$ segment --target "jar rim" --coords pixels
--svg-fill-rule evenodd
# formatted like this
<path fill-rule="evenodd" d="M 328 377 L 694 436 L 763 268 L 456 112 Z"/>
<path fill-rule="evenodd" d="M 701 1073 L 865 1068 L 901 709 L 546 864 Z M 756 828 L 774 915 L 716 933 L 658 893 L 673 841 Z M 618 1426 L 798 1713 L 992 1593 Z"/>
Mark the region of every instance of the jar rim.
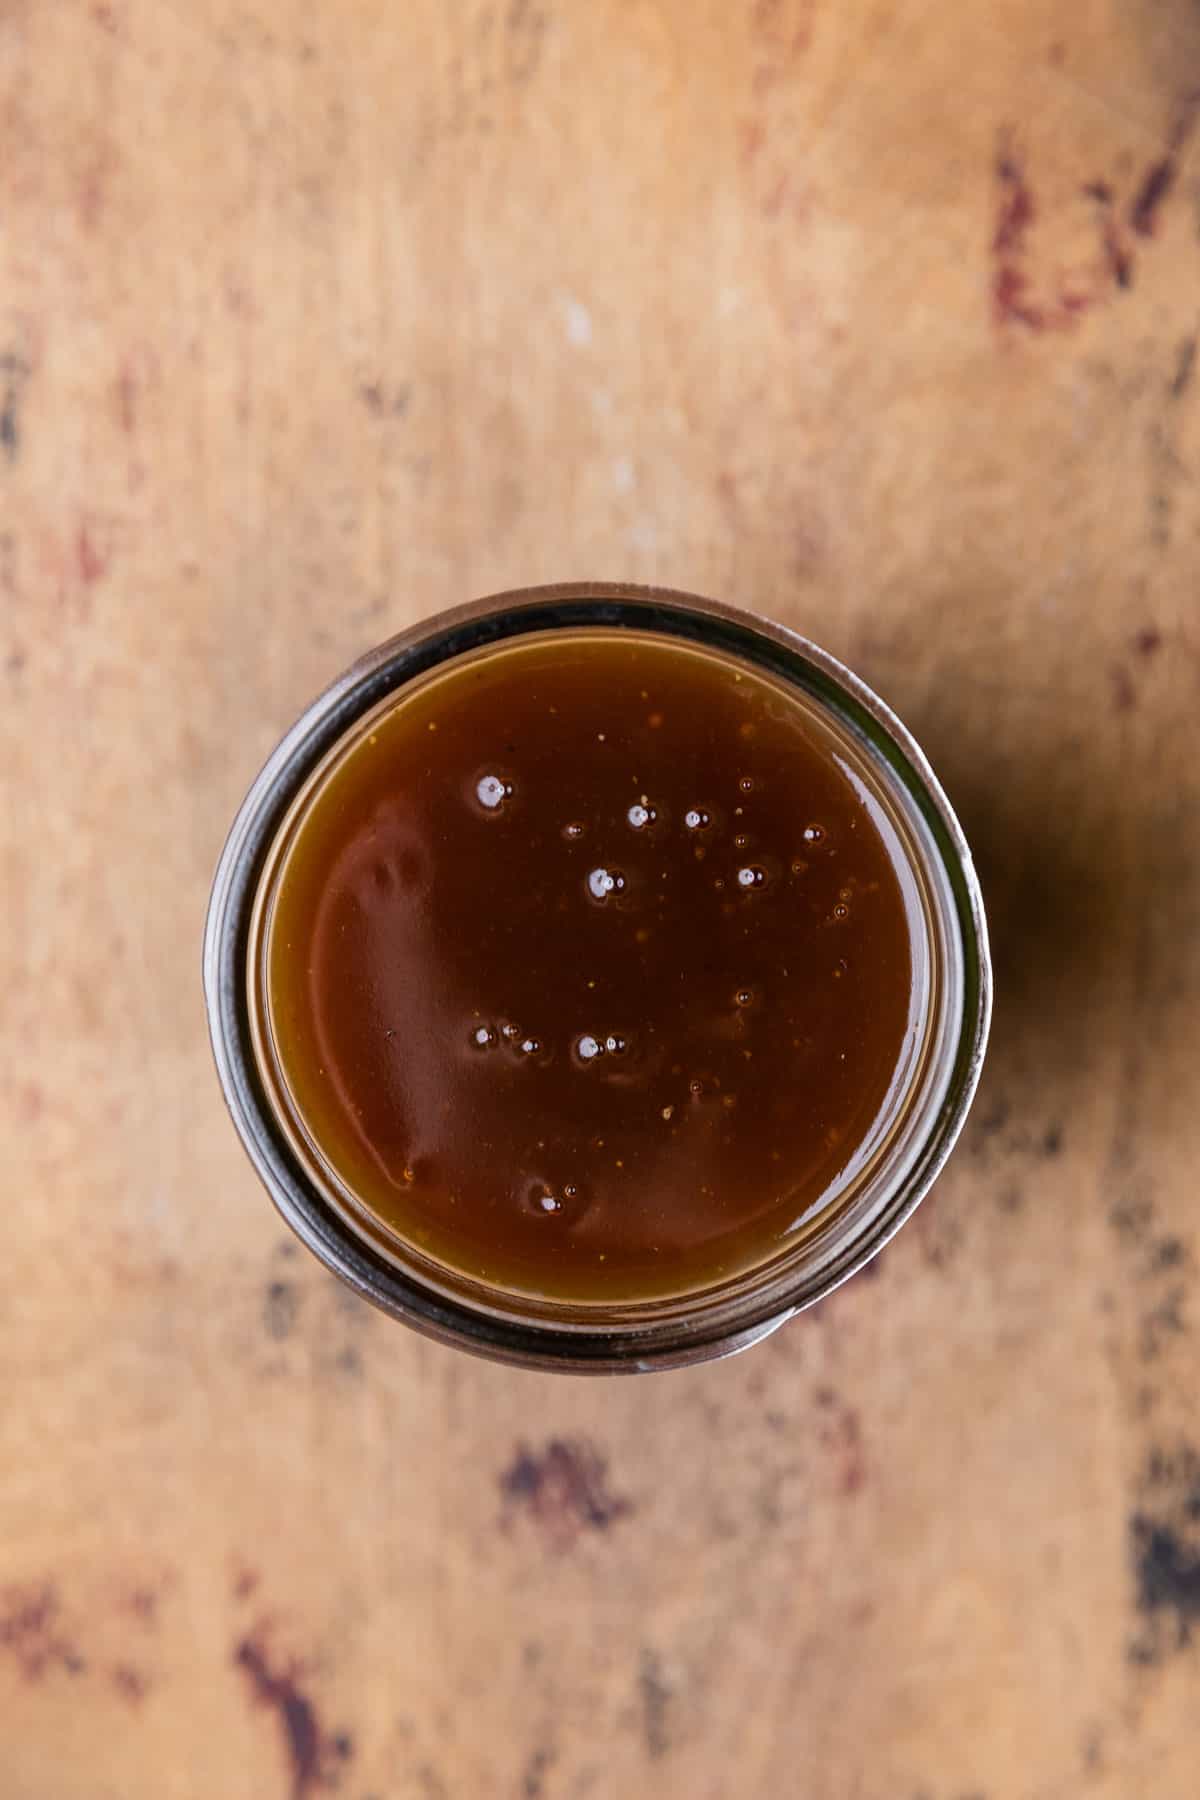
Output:
<path fill-rule="evenodd" d="M 503 593 L 427 618 L 366 654 L 311 703 L 269 758 L 239 808 L 217 866 L 205 931 L 204 984 L 213 1051 L 227 1107 L 250 1158 L 282 1217 L 326 1266 L 386 1312 L 439 1340 L 508 1363 L 573 1372 L 613 1372 L 679 1366 L 742 1349 L 830 1292 L 878 1252 L 914 1210 L 950 1153 L 978 1082 L 990 1020 L 991 972 L 982 894 L 962 829 L 922 751 L 885 702 L 828 652 L 774 621 L 730 605 L 666 589 L 607 583 L 569 583 Z M 900 1179 L 884 1186 L 850 1235 L 834 1221 L 820 1262 L 810 1268 L 782 1257 L 782 1273 L 716 1298 L 702 1292 L 609 1321 L 530 1316 L 517 1298 L 498 1309 L 421 1279 L 370 1243 L 334 1203 L 308 1164 L 266 1076 L 252 997 L 265 880 L 286 824 L 316 775 L 362 719 L 415 679 L 468 651 L 570 626 L 628 629 L 685 639 L 727 653 L 803 690 L 858 739 L 880 781 L 906 813 L 918 840 L 906 846 L 918 875 L 917 850 L 928 858 L 954 991 L 940 1016 L 935 1070 Z"/>

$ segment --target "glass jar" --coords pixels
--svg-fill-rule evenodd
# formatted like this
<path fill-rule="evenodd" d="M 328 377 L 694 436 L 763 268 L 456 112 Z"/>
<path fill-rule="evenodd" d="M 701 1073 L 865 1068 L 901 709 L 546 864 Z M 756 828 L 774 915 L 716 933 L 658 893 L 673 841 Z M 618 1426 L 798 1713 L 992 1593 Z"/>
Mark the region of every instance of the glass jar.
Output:
<path fill-rule="evenodd" d="M 285 1220 L 327 1267 L 382 1310 L 440 1341 L 516 1365 L 577 1373 L 631 1372 L 683 1366 L 745 1348 L 833 1290 L 876 1254 L 917 1206 L 947 1158 L 964 1121 L 981 1069 L 990 1018 L 991 978 L 983 903 L 968 846 L 947 800 L 917 744 L 883 702 L 829 654 L 777 624 L 720 603 L 663 590 L 611 584 L 566 584 L 498 595 L 422 622 L 366 655 L 314 701 L 269 758 L 239 810 L 216 871 L 206 927 L 204 981 L 212 1046 L 227 1105 L 252 1162 Z M 925 932 L 923 1033 L 903 1101 L 880 1153 L 866 1161 L 825 1222 L 770 1261 L 698 1293 L 667 1299 L 583 1305 L 504 1294 L 444 1272 L 432 1279 L 344 1202 L 292 1116 L 263 1022 L 264 925 L 272 883 L 297 810 L 329 761 L 370 713 L 405 684 L 462 654 L 522 636 L 581 628 L 630 630 L 689 640 L 798 688 L 869 760 L 919 890 Z"/>

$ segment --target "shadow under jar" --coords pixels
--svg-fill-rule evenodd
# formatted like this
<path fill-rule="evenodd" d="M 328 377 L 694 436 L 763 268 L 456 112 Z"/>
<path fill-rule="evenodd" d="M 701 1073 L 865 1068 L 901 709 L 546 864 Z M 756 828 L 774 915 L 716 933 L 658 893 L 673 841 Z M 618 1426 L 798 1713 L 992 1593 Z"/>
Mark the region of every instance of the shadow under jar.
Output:
<path fill-rule="evenodd" d="M 951 1149 L 979 1076 L 991 1002 L 982 900 L 962 832 L 919 749 L 882 702 L 828 655 L 774 624 L 719 604 L 669 592 L 595 584 L 508 593 L 426 622 L 370 654 L 314 703 L 266 765 L 239 812 L 216 875 L 206 934 L 205 981 L 215 1058 L 235 1125 L 283 1216 L 328 1266 L 388 1312 L 444 1341 L 510 1362 L 582 1373 L 673 1367 L 745 1347 L 827 1292 L 875 1253 L 915 1206 Z"/>

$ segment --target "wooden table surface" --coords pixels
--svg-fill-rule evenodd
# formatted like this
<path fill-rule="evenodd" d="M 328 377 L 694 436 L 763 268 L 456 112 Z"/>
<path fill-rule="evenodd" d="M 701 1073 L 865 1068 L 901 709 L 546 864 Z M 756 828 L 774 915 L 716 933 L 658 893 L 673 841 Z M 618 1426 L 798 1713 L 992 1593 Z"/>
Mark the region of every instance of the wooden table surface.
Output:
<path fill-rule="evenodd" d="M 0 0 L 0 1152 L 6 1219 L 0 1308 L 0 1800 L 728 1800 L 1194 1800 L 1200 1744 L 1200 1421 L 1196 1420 L 1200 712 L 1200 10 L 1184 0 L 251 0 Z M 992 912 L 999 994 L 992 1052 L 972 1124 L 942 1183 L 878 1268 L 744 1358 L 669 1377 L 594 1383 L 510 1372 L 426 1345 L 344 1294 L 279 1224 L 226 1121 L 206 1045 L 197 962 L 206 891 L 224 830 L 258 762 L 309 697 L 360 650 L 425 613 L 502 586 L 575 576 L 660 580 L 762 608 L 848 659 L 894 703 L 927 746 L 975 842 Z"/>

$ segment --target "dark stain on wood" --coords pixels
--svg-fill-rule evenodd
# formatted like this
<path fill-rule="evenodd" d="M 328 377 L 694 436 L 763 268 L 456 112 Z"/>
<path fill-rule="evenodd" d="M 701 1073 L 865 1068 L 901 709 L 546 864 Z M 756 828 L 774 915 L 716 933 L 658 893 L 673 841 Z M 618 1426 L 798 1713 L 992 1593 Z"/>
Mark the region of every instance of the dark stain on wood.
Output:
<path fill-rule="evenodd" d="M 855 1409 L 839 1404 L 831 1393 L 822 1406 L 828 1416 L 818 1429 L 818 1440 L 833 1458 L 837 1492 L 848 1498 L 860 1491 L 866 1481 L 866 1468 L 859 1417 Z"/>
<path fill-rule="evenodd" d="M 253 1637 L 245 1637 L 235 1647 L 232 1660 L 245 1676 L 254 1702 L 273 1711 L 279 1721 L 291 1779 L 291 1800 L 307 1800 L 317 1787 L 331 1785 L 336 1778 L 336 1766 L 353 1757 L 353 1742 L 344 1732 L 328 1738 L 321 1727 L 314 1703 L 300 1686 L 300 1673 L 295 1665 L 274 1669 L 263 1645 Z"/>
<path fill-rule="evenodd" d="M 408 412 L 411 396 L 411 388 L 406 384 L 390 388 L 378 380 L 359 385 L 359 396 L 368 412 L 375 418 L 391 417 L 400 418 Z"/>
<path fill-rule="evenodd" d="M 1122 664 L 1114 664 L 1109 671 L 1112 694 L 1113 709 L 1118 712 L 1126 712 L 1132 710 L 1136 702 L 1136 690 L 1128 670 Z"/>
<path fill-rule="evenodd" d="M 1105 222 L 1102 241 L 1106 267 L 1118 289 L 1127 291 L 1133 286 L 1134 260 L 1132 254 L 1123 243 L 1114 219 L 1110 217 Z"/>
<path fill-rule="evenodd" d="M 504 20 L 503 72 L 506 80 L 516 87 L 524 86 L 537 74 L 542 58 L 548 21 L 546 13 L 531 0 L 510 0 Z"/>
<path fill-rule="evenodd" d="M 242 1566 L 236 1570 L 233 1580 L 232 1589 L 234 1599 L 240 1601 L 248 1599 L 258 1588 L 261 1578 L 257 1571 L 247 1566 Z"/>
<path fill-rule="evenodd" d="M 21 403 L 25 384 L 31 372 L 30 363 L 16 351 L 0 351 L 0 448 L 10 463 L 17 459 L 21 443 Z"/>
<path fill-rule="evenodd" d="M 1151 166 L 1130 206 L 1129 223 L 1132 230 L 1140 236 L 1149 237 L 1155 233 L 1158 210 L 1174 184 L 1178 172 L 1174 157 L 1168 155 Z"/>
<path fill-rule="evenodd" d="M 1064 1142 L 1063 1126 L 1053 1118 L 1040 1130 L 1034 1123 L 1022 1123 L 1014 1118 L 1012 1106 L 1006 1097 L 998 1096 L 968 1127 L 965 1143 L 970 1155 L 988 1166 L 995 1159 L 1053 1159 L 1062 1153 Z"/>
<path fill-rule="evenodd" d="M 1150 1453 L 1140 1486 L 1140 1503 L 1130 1516 L 1129 1534 L 1136 1606 L 1142 1628 L 1129 1646 L 1130 1661 L 1143 1666 L 1159 1662 L 1167 1653 L 1189 1646 L 1200 1615 L 1200 1455 L 1188 1444 L 1171 1450 L 1157 1449 Z"/>
<path fill-rule="evenodd" d="M 1035 201 L 1021 162 L 1010 148 L 1001 147 L 996 157 L 995 174 L 999 192 L 997 211 L 992 241 L 992 253 L 1000 257 L 1024 252 L 1026 232 L 1036 217 Z"/>
<path fill-rule="evenodd" d="M 86 522 L 79 526 L 76 538 L 76 557 L 80 578 L 85 586 L 90 586 L 100 580 L 107 571 L 109 561 L 99 552 Z"/>
<path fill-rule="evenodd" d="M 269 1282 L 264 1295 L 262 1316 L 265 1331 L 272 1340 L 283 1342 L 290 1336 L 297 1320 L 300 1302 L 298 1291 L 293 1283 L 279 1279 Z"/>
<path fill-rule="evenodd" d="M 0 1594 L 0 1652 L 9 1654 L 24 1680 L 35 1683 L 56 1670 L 77 1676 L 86 1669 L 86 1662 L 62 1629 L 59 1596 L 53 1584 L 49 1582 L 35 1586 L 6 1588 Z"/>
<path fill-rule="evenodd" d="M 1046 316 L 1043 309 L 1028 299 L 1028 278 L 1023 272 L 1009 265 L 1003 265 L 995 271 L 992 286 L 993 314 L 997 324 L 1018 323 L 1035 332 L 1043 329 L 1046 323 Z"/>
<path fill-rule="evenodd" d="M 641 1712 L 643 1741 L 648 1755 L 653 1761 L 665 1756 L 670 1747 L 668 1720 L 671 1689 L 663 1674 L 661 1659 L 653 1649 L 647 1647 L 642 1650 L 638 1675 L 638 1690 Z"/>
<path fill-rule="evenodd" d="M 997 325 L 1017 323 L 1032 331 L 1040 331 L 1046 323 L 1045 310 L 1030 299 L 1028 276 L 1020 265 L 1026 253 L 1028 231 L 1036 217 L 1036 202 L 1022 162 L 1006 133 L 1002 134 L 993 167 L 997 195 L 990 249 L 996 263 L 991 287 L 993 315 Z"/>
<path fill-rule="evenodd" d="M 1184 1265 L 1188 1259 L 1187 1247 L 1178 1237 L 1165 1237 L 1152 1246 L 1148 1272 L 1153 1273 L 1176 1269 Z"/>
<path fill-rule="evenodd" d="M 1176 115 L 1168 135 L 1166 153 L 1148 168 L 1130 205 L 1129 222 L 1131 229 L 1140 236 L 1151 238 L 1155 233 L 1161 208 L 1176 183 L 1179 171 L 1179 158 L 1192 132 L 1200 103 L 1200 93 L 1194 92 L 1184 97 L 1176 110 Z"/>
<path fill-rule="evenodd" d="M 1140 1317 L 1138 1345 L 1140 1358 L 1144 1362 L 1153 1362 L 1163 1355 L 1173 1339 L 1183 1336 L 1187 1331 L 1185 1308 L 1188 1296 L 1186 1285 L 1178 1282 L 1173 1284 L 1147 1307 Z"/>
<path fill-rule="evenodd" d="M 122 431 L 129 436 L 135 434 L 137 423 L 137 381 L 132 362 L 126 359 L 119 369 L 116 382 L 116 407 L 118 420 Z"/>
<path fill-rule="evenodd" d="M 1197 337 L 1193 332 L 1181 342 L 1177 355 L 1176 367 L 1170 383 L 1169 394 L 1173 400 L 1180 400 L 1186 392 L 1194 375 L 1197 350 Z"/>
<path fill-rule="evenodd" d="M 1127 292 L 1133 285 L 1134 260 L 1131 252 L 1124 241 L 1115 211 L 1116 193 L 1108 180 L 1098 179 L 1084 184 L 1082 191 L 1100 210 L 1099 224 L 1103 270 L 1119 290 Z"/>
<path fill-rule="evenodd" d="M 158 1621 L 159 1594 L 155 1589 L 144 1586 L 133 1588 L 128 1597 L 128 1610 L 140 1623 L 148 1627 L 156 1625 Z"/>
<path fill-rule="evenodd" d="M 112 1672 L 113 1685 L 120 1697 L 132 1706 L 139 1706 L 149 1691 L 149 1680 L 139 1669 L 129 1664 L 121 1663 L 114 1666 Z"/>
<path fill-rule="evenodd" d="M 565 1549 L 584 1529 L 602 1533 L 632 1511 L 632 1502 L 609 1489 L 607 1459 L 585 1440 L 551 1439 L 539 1453 L 519 1444 L 510 1467 L 500 1476 L 501 1494 L 509 1507 L 523 1509 L 535 1522 L 552 1545 Z"/>
<path fill-rule="evenodd" d="M 1192 332 L 1180 341 L 1175 351 L 1172 370 L 1164 385 L 1162 403 L 1148 430 L 1148 452 L 1150 467 L 1149 511 L 1151 540 L 1160 548 L 1165 548 L 1171 540 L 1177 492 L 1182 484 L 1190 481 L 1190 471 L 1180 446 L 1180 409 L 1193 379 L 1197 349 L 1196 336 Z"/>
<path fill-rule="evenodd" d="M 523 1773 L 521 1791 L 523 1800 L 543 1800 L 546 1793 L 546 1779 L 554 1760 L 554 1752 L 548 1747 L 542 1746 L 535 1749 L 528 1760 Z"/>

